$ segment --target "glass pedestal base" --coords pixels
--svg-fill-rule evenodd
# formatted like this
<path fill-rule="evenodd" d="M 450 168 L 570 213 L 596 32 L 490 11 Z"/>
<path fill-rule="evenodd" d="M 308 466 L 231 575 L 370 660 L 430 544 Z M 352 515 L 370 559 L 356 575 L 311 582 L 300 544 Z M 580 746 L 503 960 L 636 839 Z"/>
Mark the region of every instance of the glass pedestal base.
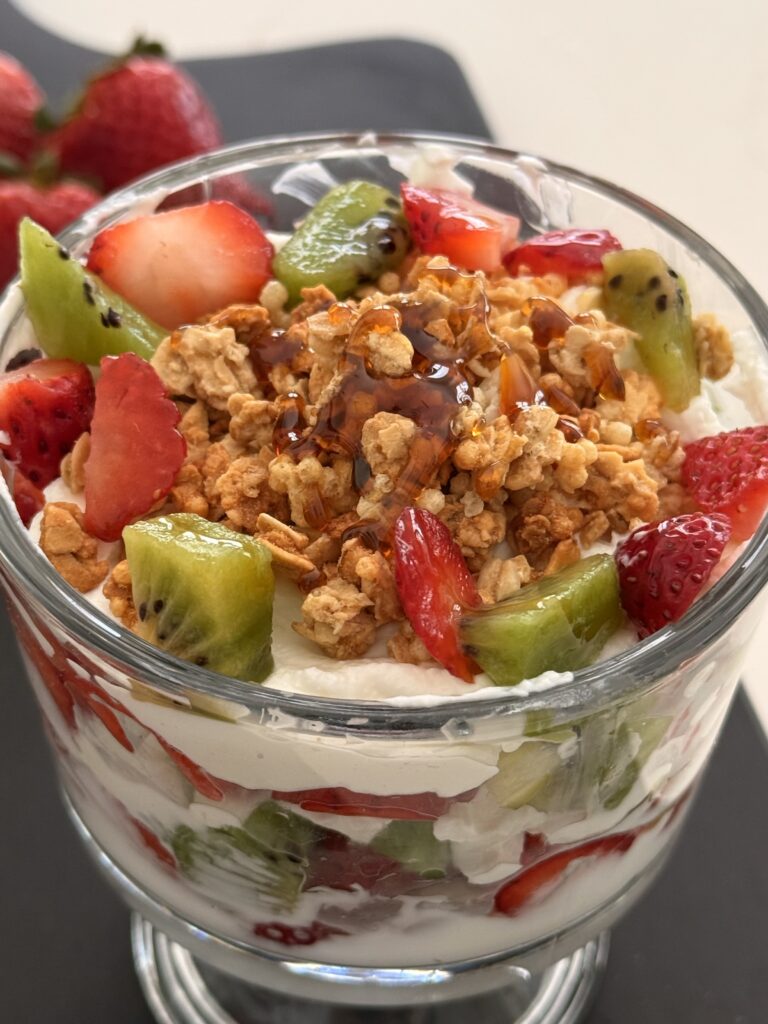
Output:
<path fill-rule="evenodd" d="M 427 985 L 409 993 L 414 998 L 410 1005 L 407 997 L 397 1006 L 355 1005 L 354 995 L 342 983 L 326 982 L 329 990 L 336 988 L 339 1002 L 331 1002 L 332 990 L 320 1001 L 296 998 L 269 988 L 253 985 L 195 960 L 191 953 L 137 914 L 132 915 L 132 944 L 135 967 L 144 993 L 158 1024 L 359 1024 L 466 1024 L 469 1015 L 485 1024 L 575 1024 L 583 1019 L 600 981 L 608 955 L 609 941 L 608 932 L 538 974 L 512 965 L 507 983 L 488 991 L 457 999 L 446 999 Z"/>

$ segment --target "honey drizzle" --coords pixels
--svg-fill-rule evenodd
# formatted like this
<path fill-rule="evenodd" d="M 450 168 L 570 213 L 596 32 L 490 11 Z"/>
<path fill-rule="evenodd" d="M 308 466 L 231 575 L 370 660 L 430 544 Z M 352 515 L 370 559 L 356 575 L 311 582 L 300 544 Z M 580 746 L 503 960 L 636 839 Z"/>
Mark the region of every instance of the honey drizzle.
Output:
<path fill-rule="evenodd" d="M 250 341 L 249 346 L 251 361 L 256 377 L 260 385 L 270 385 L 269 373 L 276 366 L 282 364 L 290 365 L 303 348 L 303 343 L 300 339 L 291 337 L 283 328 L 272 328 Z"/>
<path fill-rule="evenodd" d="M 280 395 L 276 400 L 277 413 L 272 438 L 275 450 L 278 455 L 288 446 L 299 441 L 306 425 L 305 412 L 305 400 L 298 392 L 290 392 L 284 395 Z"/>
<path fill-rule="evenodd" d="M 482 289 L 478 298 L 466 306 L 452 309 L 448 324 L 458 344 L 454 350 L 425 329 L 441 315 L 441 302 L 400 301 L 368 310 L 359 317 L 352 330 L 339 369 L 341 383 L 334 396 L 320 409 L 316 425 L 302 438 L 293 440 L 283 450 L 297 461 L 306 455 L 327 456 L 340 455 L 352 458 L 354 486 L 361 491 L 371 474 L 362 449 L 361 439 L 364 423 L 380 411 L 406 416 L 418 425 L 419 431 L 409 449 L 408 457 L 392 491 L 382 497 L 377 521 L 359 521 L 344 532 L 342 540 L 357 536 L 370 548 L 382 548 L 400 510 L 412 502 L 433 479 L 458 442 L 451 426 L 460 407 L 471 402 L 471 387 L 462 367 L 467 361 L 489 350 L 495 344 L 487 325 L 488 302 Z M 409 338 L 414 350 L 413 371 L 402 378 L 378 378 L 368 358 L 367 338 L 373 332 L 388 333 L 399 330 Z M 320 509 L 319 494 L 310 496 L 310 507 L 304 509 L 308 524 L 319 530 L 329 519 L 327 512 Z M 441 282 L 450 284 L 466 276 L 451 268 L 437 268 L 429 272 Z M 328 311 L 331 317 L 349 308 L 339 304 Z"/>

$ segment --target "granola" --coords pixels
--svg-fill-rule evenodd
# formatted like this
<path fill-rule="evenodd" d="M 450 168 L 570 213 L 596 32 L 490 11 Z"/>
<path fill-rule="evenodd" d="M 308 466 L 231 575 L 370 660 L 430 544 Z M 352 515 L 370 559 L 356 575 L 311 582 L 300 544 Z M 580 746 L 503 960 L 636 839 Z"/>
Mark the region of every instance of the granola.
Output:
<path fill-rule="evenodd" d="M 78 505 L 68 502 L 48 502 L 43 511 L 40 531 L 40 547 L 56 569 L 69 584 L 82 593 L 90 592 L 103 581 L 109 570 L 108 561 L 98 558 L 98 541 L 87 534 L 84 528 L 83 514 Z"/>
<path fill-rule="evenodd" d="M 428 509 L 446 523 L 474 573 L 485 604 L 503 600 L 531 581 L 575 562 L 586 548 L 684 503 L 679 481 L 682 452 L 677 435 L 658 423 L 662 401 L 653 379 L 636 369 L 618 370 L 616 358 L 630 344 L 632 333 L 611 323 L 585 300 L 600 293 L 587 287 L 579 298 L 582 320 L 574 321 L 554 302 L 567 288 L 559 275 L 529 278 L 459 274 L 444 259 L 420 257 L 403 276 L 391 273 L 342 304 L 323 286 L 303 290 L 301 301 L 287 317 L 284 291 L 265 288 L 260 305 L 228 307 L 205 323 L 175 332 L 159 349 L 153 363 L 173 395 L 187 399 L 181 425 L 189 451 L 170 495 L 171 505 L 258 536 L 273 554 L 275 568 L 307 589 L 296 631 L 335 658 L 358 657 L 371 647 L 381 626 L 398 624 L 387 649 L 398 660 L 420 663 L 430 657 L 403 616 L 391 564 L 378 544 L 404 503 Z M 462 358 L 463 392 L 416 391 L 414 383 L 428 360 L 453 361 L 468 350 L 472 358 Z M 713 375 L 725 369 L 730 345 L 714 321 L 699 317 L 695 333 L 701 361 Z M 541 317 L 559 318 L 560 328 L 541 344 Z M 108 584 L 110 600 L 120 602 L 124 595 L 114 574 Z M 421 316 L 416 337 L 409 319 L 417 308 Z M 293 415 L 293 433 L 283 429 L 287 409 Z M 443 435 L 435 438 L 434 425 L 443 418 Z M 273 358 L 279 340 L 284 359 Z M 115 614 L 131 617 L 121 604 Z"/>

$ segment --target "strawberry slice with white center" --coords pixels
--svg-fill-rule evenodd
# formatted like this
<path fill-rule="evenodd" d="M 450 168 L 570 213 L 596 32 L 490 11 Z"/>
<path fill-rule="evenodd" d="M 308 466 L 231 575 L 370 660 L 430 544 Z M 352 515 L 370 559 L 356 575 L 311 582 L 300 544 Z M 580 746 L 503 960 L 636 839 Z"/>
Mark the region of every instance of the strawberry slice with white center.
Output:
<path fill-rule="evenodd" d="M 434 658 L 454 675 L 468 683 L 472 682 L 476 668 L 463 649 L 459 638 L 458 621 L 465 610 L 481 603 L 477 587 L 459 547 L 453 539 L 447 526 L 428 510 L 408 507 L 399 515 L 394 532 L 395 579 L 401 604 L 414 630 Z"/>
<path fill-rule="evenodd" d="M 518 218 L 487 206 L 467 196 L 442 189 L 428 189 L 404 183 L 400 187 L 405 216 L 408 221 L 414 243 L 424 253 L 445 255 L 453 264 L 471 271 L 479 270 L 489 273 L 499 268 L 504 257 L 515 246 L 520 224 Z"/>
<path fill-rule="evenodd" d="M 146 315 L 168 329 L 191 323 L 230 304 L 256 302 L 264 285 L 271 275 L 273 248 L 258 223 L 244 211 L 227 201 L 212 201 L 205 203 L 139 217 L 101 232 L 94 241 L 88 259 L 88 268 L 96 273 L 111 287 Z"/>
<path fill-rule="evenodd" d="M 170 489 L 186 455 L 186 442 L 176 428 L 180 415 L 156 372 L 149 364 L 133 353 L 126 353 L 116 357 L 104 357 L 101 362 L 101 374 L 97 383 L 95 408 L 92 422 L 90 455 L 85 465 L 85 525 L 88 533 L 105 541 L 117 541 L 126 525 L 149 511 Z"/>
<path fill-rule="evenodd" d="M 77 439 L 89 426 L 94 404 L 94 384 L 88 368 L 71 360 L 39 359 L 0 376 L 0 450 L 36 488 L 43 488 L 58 476 L 61 459 L 69 452 Z"/>

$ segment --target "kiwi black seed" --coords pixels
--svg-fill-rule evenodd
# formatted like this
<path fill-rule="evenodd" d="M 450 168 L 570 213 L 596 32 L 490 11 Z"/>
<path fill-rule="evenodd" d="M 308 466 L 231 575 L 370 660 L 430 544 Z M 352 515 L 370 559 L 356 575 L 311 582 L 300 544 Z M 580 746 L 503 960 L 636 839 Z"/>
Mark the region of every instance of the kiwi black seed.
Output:
<path fill-rule="evenodd" d="M 603 309 L 610 319 L 627 327 L 637 334 L 636 348 L 643 362 L 662 393 L 666 405 L 673 410 L 681 412 L 701 389 L 693 334 L 690 304 L 684 281 L 653 249 L 633 249 L 609 253 L 603 259 L 606 285 L 603 290 Z"/>
<path fill-rule="evenodd" d="M 123 535 L 132 581 L 133 599 L 139 617 L 139 635 L 175 656 L 233 678 L 255 682 L 262 681 L 272 669 L 271 630 L 274 581 L 269 550 L 253 538 L 191 514 L 179 513 L 140 522 L 126 528 Z"/>

